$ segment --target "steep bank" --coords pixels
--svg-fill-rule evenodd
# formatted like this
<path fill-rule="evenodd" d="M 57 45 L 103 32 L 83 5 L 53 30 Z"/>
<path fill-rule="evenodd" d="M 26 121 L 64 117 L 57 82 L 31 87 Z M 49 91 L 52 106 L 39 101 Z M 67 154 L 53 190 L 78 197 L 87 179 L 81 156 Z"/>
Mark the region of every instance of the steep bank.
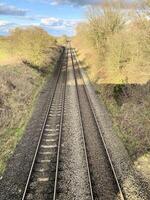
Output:
<path fill-rule="evenodd" d="M 53 53 L 49 53 L 49 69 L 45 72 L 41 72 L 27 64 L 22 63 L 20 60 L 14 60 L 14 62 L 8 62 L 10 61 L 1 62 L 0 69 L 0 175 L 2 175 L 5 169 L 8 160 L 13 153 L 16 146 L 22 137 L 25 128 L 27 123 L 30 118 L 39 93 L 43 85 L 53 70 L 60 56 L 62 49 L 58 46 L 53 47 Z"/>

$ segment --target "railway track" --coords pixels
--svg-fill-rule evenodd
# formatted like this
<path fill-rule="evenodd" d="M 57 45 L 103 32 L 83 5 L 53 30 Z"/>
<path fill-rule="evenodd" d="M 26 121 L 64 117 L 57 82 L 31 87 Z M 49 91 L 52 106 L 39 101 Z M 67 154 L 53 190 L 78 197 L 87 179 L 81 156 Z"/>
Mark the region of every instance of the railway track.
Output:
<path fill-rule="evenodd" d="M 93 107 L 81 74 L 75 52 L 71 47 L 67 47 L 61 61 L 61 66 L 58 74 L 53 92 L 47 111 L 36 150 L 31 167 L 26 184 L 22 198 L 22 200 L 63 200 L 81 199 L 85 200 L 125 200 L 110 157 L 98 123 L 96 117 Z M 67 104 L 66 101 L 66 93 L 68 73 L 72 73 L 72 76 L 74 80 L 78 106 L 80 126 L 79 141 L 82 140 L 80 145 L 82 149 L 83 154 L 79 160 L 81 160 L 81 165 L 84 169 L 82 175 L 86 176 L 85 180 L 86 184 L 85 195 L 80 198 L 76 195 L 81 191 L 69 190 L 71 180 L 72 176 L 65 176 L 66 181 L 61 177 L 66 175 L 63 165 L 65 165 L 64 159 L 66 159 L 67 166 L 69 170 L 72 165 L 67 162 L 71 162 L 69 155 L 68 148 L 65 154 L 63 151 L 63 141 L 69 136 L 68 129 L 66 132 L 66 137 L 62 136 L 65 134 L 64 127 L 64 120 L 67 124 L 66 118 L 67 114 L 66 109 Z M 72 138 L 69 138 L 68 143 L 66 142 L 67 145 L 73 146 Z M 79 149 L 79 145 L 75 143 L 73 148 Z M 67 183 L 66 190 L 63 190 L 63 186 Z M 71 67 L 68 71 L 68 63 L 71 63 Z M 74 175 L 76 171 L 71 169 Z M 71 186 L 76 188 L 76 185 Z M 76 159 L 75 156 L 72 160 Z M 80 175 L 76 174 L 75 177 Z M 84 162 L 80 159 L 84 159 Z"/>
<path fill-rule="evenodd" d="M 58 170 L 59 155 L 61 143 L 62 126 L 63 122 L 64 109 L 65 95 L 67 75 L 67 63 L 68 57 L 67 59 L 68 53 L 66 49 L 64 57 L 62 55 L 61 65 L 55 84 L 53 92 L 47 111 L 41 132 L 39 140 L 33 160 L 32 164 L 27 181 L 22 198 L 22 200 L 34 200 L 34 199 L 38 200 L 55 199 L 56 191 L 57 180 Z"/>
<path fill-rule="evenodd" d="M 71 50 L 72 64 L 76 83 L 76 87 L 79 104 L 80 112 L 81 116 L 82 126 L 85 142 L 85 145 L 87 153 L 87 158 L 90 168 L 89 166 L 89 171 L 91 178 L 91 185 L 93 193 L 93 199 L 110 200 L 115 199 L 120 200 L 124 200 L 126 199 L 124 194 L 123 193 L 120 185 L 110 156 L 104 139 L 102 133 L 101 129 L 97 120 L 96 116 L 90 97 L 86 88 L 84 80 L 80 71 L 79 64 L 76 56 L 76 52 L 70 46 Z"/>

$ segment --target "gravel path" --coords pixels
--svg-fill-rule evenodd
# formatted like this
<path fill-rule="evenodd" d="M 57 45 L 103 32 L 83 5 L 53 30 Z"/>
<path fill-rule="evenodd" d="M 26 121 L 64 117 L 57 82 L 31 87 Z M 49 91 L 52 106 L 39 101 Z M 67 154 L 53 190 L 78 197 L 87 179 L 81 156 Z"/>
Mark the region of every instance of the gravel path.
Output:
<path fill-rule="evenodd" d="M 64 124 L 62 136 L 62 151 L 61 149 L 59 168 L 60 168 L 59 172 L 58 181 L 58 193 L 57 200 L 91 200 L 90 193 L 89 184 L 87 176 L 87 171 L 85 159 L 85 153 L 83 147 L 83 141 L 81 129 L 80 115 L 79 114 L 77 96 L 74 78 L 72 69 L 70 56 L 69 55 L 68 77 L 66 95 L 65 109 Z"/>

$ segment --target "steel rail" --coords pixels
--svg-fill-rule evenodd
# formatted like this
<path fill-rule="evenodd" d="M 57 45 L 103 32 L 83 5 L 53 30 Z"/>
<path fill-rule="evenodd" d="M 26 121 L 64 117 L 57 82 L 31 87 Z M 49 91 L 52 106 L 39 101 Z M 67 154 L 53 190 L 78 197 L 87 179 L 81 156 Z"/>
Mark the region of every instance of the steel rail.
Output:
<path fill-rule="evenodd" d="M 112 160 L 109 152 L 104 138 L 102 134 L 102 129 L 99 124 L 99 122 L 96 115 L 91 98 L 88 91 L 86 86 L 85 81 L 81 72 L 80 67 L 80 61 L 78 61 L 75 50 L 74 51 L 74 56 L 76 60 L 76 63 L 78 67 L 79 73 L 81 77 L 84 84 L 83 86 L 88 100 L 90 106 L 92 111 L 92 113 L 94 117 L 94 119 L 96 123 L 97 128 L 103 143 L 108 159 L 113 173 L 114 177 L 115 180 L 120 194 L 121 200 L 126 200 L 125 194 L 123 192 L 121 188 L 121 186 L 119 182 L 115 168 L 114 168 Z"/>
<path fill-rule="evenodd" d="M 78 104 L 78 108 L 80 115 L 80 120 L 82 135 L 84 145 L 84 149 L 86 161 L 87 168 L 88 174 L 88 178 L 90 190 L 91 200 L 94 200 L 93 190 L 91 180 L 89 165 L 87 153 L 86 142 L 85 143 L 84 129 L 82 115 L 81 111 L 81 107 L 79 99 L 79 93 L 77 79 L 76 75 L 75 70 L 73 59 L 73 57 L 71 49 L 71 44 L 70 47 L 70 51 L 72 63 L 74 76 L 76 88 L 77 94 Z"/>
<path fill-rule="evenodd" d="M 59 65 L 60 65 L 59 71 L 57 76 L 54 88 L 52 94 L 49 105 L 48 106 L 45 117 L 42 127 L 40 135 L 36 149 L 34 155 L 31 166 L 28 176 L 24 190 L 22 198 L 22 200 L 26 200 L 25 199 L 27 192 L 27 191 L 30 181 L 34 166 L 36 159 L 38 153 L 42 138 L 43 134 L 47 121 L 48 117 L 52 104 L 55 94 L 57 88 L 58 82 L 59 81 L 62 68 L 62 66 L 61 62 L 65 52 L 65 50 L 64 50 L 61 56 Z"/>
<path fill-rule="evenodd" d="M 56 167 L 55 178 L 54 189 L 53 196 L 53 200 L 56 200 L 57 193 L 57 189 L 58 175 L 59 167 L 60 153 L 61 145 L 62 133 L 63 129 L 64 113 L 65 103 L 66 93 L 67 77 L 68 61 L 68 48 L 67 50 L 67 57 L 66 68 L 65 81 L 64 86 L 63 99 L 62 103 L 61 116 L 60 123 L 59 136 L 58 145 L 57 156 Z"/>

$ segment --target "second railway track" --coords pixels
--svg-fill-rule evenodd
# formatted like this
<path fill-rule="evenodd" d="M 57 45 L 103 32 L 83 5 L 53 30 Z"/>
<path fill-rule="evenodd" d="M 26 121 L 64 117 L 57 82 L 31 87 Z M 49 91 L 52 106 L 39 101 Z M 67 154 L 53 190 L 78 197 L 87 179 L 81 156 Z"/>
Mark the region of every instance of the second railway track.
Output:
<path fill-rule="evenodd" d="M 76 86 L 79 104 L 80 110 L 83 129 L 84 135 L 87 154 L 87 157 L 89 165 L 91 180 L 92 189 L 93 193 L 93 199 L 98 200 L 124 200 L 126 199 L 123 193 L 116 175 L 114 167 L 105 142 L 103 138 L 101 129 L 99 126 L 94 109 L 92 104 L 82 76 L 80 70 L 78 60 L 77 60 L 75 51 L 71 47 L 72 63 L 73 69 L 76 82 Z"/>

